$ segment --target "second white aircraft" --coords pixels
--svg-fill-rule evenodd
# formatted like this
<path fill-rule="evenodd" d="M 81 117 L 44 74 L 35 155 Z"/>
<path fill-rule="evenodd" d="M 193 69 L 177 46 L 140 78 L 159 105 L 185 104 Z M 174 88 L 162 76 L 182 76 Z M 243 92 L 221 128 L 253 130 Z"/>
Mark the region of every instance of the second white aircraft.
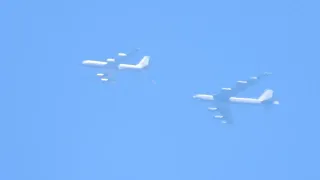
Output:
<path fill-rule="evenodd" d="M 242 91 L 246 90 L 249 86 L 251 86 L 255 84 L 263 77 L 270 75 L 272 73 L 265 73 L 257 77 L 251 77 L 249 80 L 245 81 L 237 81 L 237 84 L 235 88 L 222 88 L 222 90 L 220 93 L 212 95 L 206 94 L 197 94 L 192 97 L 199 100 L 212 101 L 215 105 L 215 107 L 209 107 L 208 110 L 212 111 L 216 111 L 220 113 L 220 115 L 213 116 L 215 117 L 215 118 L 224 120 L 221 122 L 223 123 L 229 123 L 229 124 L 233 122 L 232 116 L 230 110 L 229 105 L 233 103 L 256 104 L 261 104 L 267 106 L 269 106 L 275 104 L 279 104 L 279 101 L 274 100 L 273 97 L 273 90 L 269 89 L 267 89 L 263 92 L 259 98 L 245 98 L 235 97 L 236 95 Z"/>

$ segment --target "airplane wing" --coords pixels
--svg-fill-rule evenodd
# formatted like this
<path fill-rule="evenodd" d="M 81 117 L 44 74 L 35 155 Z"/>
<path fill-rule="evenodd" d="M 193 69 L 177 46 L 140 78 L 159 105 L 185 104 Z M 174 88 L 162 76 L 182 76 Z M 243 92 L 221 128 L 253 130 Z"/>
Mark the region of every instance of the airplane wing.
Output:
<path fill-rule="evenodd" d="M 237 82 L 234 88 L 222 88 L 222 90 L 217 94 L 215 94 L 215 99 L 225 100 L 231 98 L 229 97 L 235 96 L 239 93 L 244 91 L 250 87 L 256 84 L 262 79 L 272 74 L 268 72 L 266 72 L 257 76 L 251 77 L 250 78 L 246 80 L 238 81 Z"/>
<path fill-rule="evenodd" d="M 215 118 L 217 119 L 221 119 L 222 121 L 222 123 L 231 124 L 233 123 L 233 119 L 232 114 L 230 108 L 230 104 L 226 102 L 219 102 L 215 104 L 215 105 L 217 109 L 216 111 L 221 115 L 216 115 Z"/>
<path fill-rule="evenodd" d="M 103 72 L 101 72 L 97 73 L 97 75 L 103 83 L 104 82 L 110 82 L 110 81 L 114 82 L 115 80 L 115 69 L 111 68 L 107 68 L 103 69 Z"/>
<path fill-rule="evenodd" d="M 118 57 L 116 58 L 109 58 L 108 57 L 107 62 L 117 62 L 127 59 L 129 57 L 133 56 L 136 52 L 140 51 L 140 48 L 136 48 L 131 51 L 127 53 L 123 53 L 123 52 L 118 53 Z"/>

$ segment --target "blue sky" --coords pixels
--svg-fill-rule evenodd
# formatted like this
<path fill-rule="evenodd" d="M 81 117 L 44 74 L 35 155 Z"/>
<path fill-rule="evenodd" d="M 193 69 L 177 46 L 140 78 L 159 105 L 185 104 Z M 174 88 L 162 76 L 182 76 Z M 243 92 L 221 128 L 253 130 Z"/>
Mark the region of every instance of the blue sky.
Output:
<path fill-rule="evenodd" d="M 284 180 L 319 179 L 319 120 L 317 113 L 319 84 L 318 80 L 319 38 L 319 3 L 315 1 L 283 0 L 255 1 L 251 0 L 205 1 L 169 1 L 153 2 L 144 0 L 130 1 L 72 0 L 68 1 L 5 1 L 1 3 L 0 19 L 2 23 L 1 34 L 2 63 L 1 74 L 3 85 L 1 89 L 3 110 L 0 127 L 1 146 L 0 151 L 0 179 L 65 180 L 109 179 L 116 180 L 164 180 L 179 180 L 209 179 L 230 180 L 236 179 L 257 180 Z M 267 113 L 262 107 L 232 106 L 235 123 L 227 126 L 212 118 L 213 113 L 207 112 L 207 105 L 196 101 L 191 98 L 194 93 L 216 93 L 220 88 L 233 86 L 235 82 L 270 70 L 274 75 L 240 95 L 254 97 L 259 96 L 265 88 L 272 88 L 282 104 Z M 152 56 L 150 71 L 146 74 L 129 77 L 125 74 L 118 74 L 118 83 L 113 85 L 103 84 L 95 77 L 96 70 L 83 67 L 80 62 L 85 59 L 105 59 L 121 51 L 128 51 L 136 47 L 142 48 L 138 57 L 127 61 L 134 64 L 145 54 Z M 150 83 L 151 78 L 157 81 L 156 85 Z"/>

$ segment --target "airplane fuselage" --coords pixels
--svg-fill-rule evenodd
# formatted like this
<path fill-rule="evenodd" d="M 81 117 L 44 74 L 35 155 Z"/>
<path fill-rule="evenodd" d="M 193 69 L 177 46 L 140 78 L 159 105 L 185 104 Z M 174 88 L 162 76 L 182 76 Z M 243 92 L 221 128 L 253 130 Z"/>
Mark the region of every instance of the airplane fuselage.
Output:
<path fill-rule="evenodd" d="M 138 70 L 136 69 L 141 69 L 143 68 L 138 65 L 124 64 L 119 64 L 118 67 L 118 69 L 121 69 L 119 70 L 124 69 L 133 69 Z"/>
<path fill-rule="evenodd" d="M 107 62 L 102 61 L 90 60 L 84 60 L 82 63 L 82 64 L 90 67 L 99 68 L 108 68 L 112 66 L 112 67 L 116 66 L 116 68 L 120 69 L 118 70 L 125 69 L 143 69 L 138 65 L 125 64 L 121 64 L 117 65 L 113 64 L 112 65 Z"/>
<path fill-rule="evenodd" d="M 194 95 L 193 98 L 202 100 L 207 101 L 219 101 L 226 102 L 234 104 L 253 104 L 251 105 L 258 104 L 279 104 L 279 101 L 263 101 L 256 98 L 245 98 L 235 97 L 231 97 L 225 100 L 218 100 L 220 99 L 215 100 L 213 95 L 203 94 L 196 94 L 198 95 Z"/>
<path fill-rule="evenodd" d="M 252 98 L 244 98 L 234 97 L 230 97 L 230 98 L 225 101 L 227 101 L 231 103 L 235 103 L 250 104 L 260 104 L 263 102 L 258 99 Z M 200 100 L 213 101 L 215 100 L 213 95 L 202 94 L 198 94 L 194 96 L 193 97 L 193 98 L 200 99 Z"/>
<path fill-rule="evenodd" d="M 239 103 L 254 104 L 260 104 L 263 102 L 259 100 L 260 99 L 250 98 L 244 98 L 234 97 L 230 97 L 229 100 L 231 103 Z"/>

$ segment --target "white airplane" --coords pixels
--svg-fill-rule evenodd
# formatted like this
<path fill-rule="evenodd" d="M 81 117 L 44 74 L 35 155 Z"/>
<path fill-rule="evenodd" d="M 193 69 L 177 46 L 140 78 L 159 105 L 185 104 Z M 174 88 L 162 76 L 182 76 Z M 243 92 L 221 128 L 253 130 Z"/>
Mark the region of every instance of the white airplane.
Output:
<path fill-rule="evenodd" d="M 220 113 L 220 115 L 213 116 L 215 117 L 213 118 L 222 119 L 222 123 L 229 123 L 229 124 L 233 123 L 233 119 L 230 110 L 230 104 L 236 103 L 249 104 L 259 104 L 263 105 L 268 106 L 275 104 L 279 104 L 279 101 L 274 100 L 273 97 L 273 90 L 269 89 L 267 89 L 263 92 L 259 98 L 245 98 L 235 97 L 238 93 L 245 90 L 250 86 L 254 85 L 255 84 L 263 77 L 270 75 L 272 73 L 265 73 L 257 77 L 251 77 L 249 80 L 245 81 L 237 81 L 237 84 L 235 88 L 222 88 L 222 90 L 220 93 L 211 95 L 207 94 L 197 94 L 193 96 L 193 98 L 201 100 L 210 101 L 214 102 L 215 106 L 216 107 L 209 107 L 208 110 L 212 111 L 216 111 Z"/>
<path fill-rule="evenodd" d="M 145 69 L 148 65 L 149 67 L 150 56 L 144 56 L 140 61 L 138 64 L 115 64 L 116 60 L 114 58 L 110 58 L 106 61 L 88 60 L 84 60 L 82 63 L 82 64 L 87 66 L 99 68 L 103 68 L 105 72 L 103 73 L 97 73 L 97 76 L 101 78 L 101 81 L 105 81 L 103 82 L 109 81 L 110 77 L 111 71 L 128 69 L 139 70 Z M 117 55 L 122 56 L 128 56 L 128 55 L 124 53 L 120 53 Z M 112 62 L 111 64 L 109 63 Z"/>

